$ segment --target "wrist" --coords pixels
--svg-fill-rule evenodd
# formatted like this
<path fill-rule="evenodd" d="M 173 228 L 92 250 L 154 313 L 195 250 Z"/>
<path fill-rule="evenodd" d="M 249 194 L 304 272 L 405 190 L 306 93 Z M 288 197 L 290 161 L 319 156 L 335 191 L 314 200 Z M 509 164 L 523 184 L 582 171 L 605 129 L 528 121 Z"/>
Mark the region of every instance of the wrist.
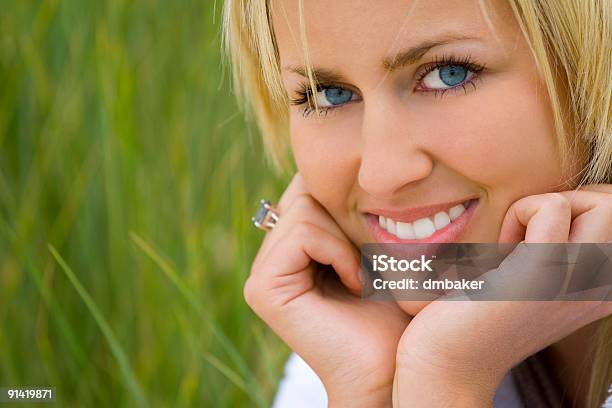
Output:
<path fill-rule="evenodd" d="M 332 389 L 327 392 L 328 396 L 328 408 L 340 408 L 349 406 L 352 408 L 371 408 L 392 408 L 392 388 L 390 385 L 387 387 L 374 390 L 358 389 L 345 387 Z"/>
<path fill-rule="evenodd" d="M 444 407 L 451 406 L 461 408 L 469 408 L 492 407 L 494 397 L 497 387 L 497 376 L 483 375 L 483 371 L 478 373 L 472 370 L 452 370 L 442 367 L 436 367 L 432 366 L 424 367 L 413 364 L 407 367 L 403 364 L 398 363 L 394 384 L 392 398 L 394 406 L 409 407 L 418 407 L 422 406 L 435 407 Z"/>
<path fill-rule="evenodd" d="M 398 373 L 398 384 L 393 393 L 394 406 L 409 407 L 419 407 L 423 406 L 436 407 L 479 408 L 492 407 L 494 394 L 488 386 L 474 386 L 474 384 L 463 382 L 451 382 L 437 378 L 429 378 L 421 376 L 415 378 Z"/>

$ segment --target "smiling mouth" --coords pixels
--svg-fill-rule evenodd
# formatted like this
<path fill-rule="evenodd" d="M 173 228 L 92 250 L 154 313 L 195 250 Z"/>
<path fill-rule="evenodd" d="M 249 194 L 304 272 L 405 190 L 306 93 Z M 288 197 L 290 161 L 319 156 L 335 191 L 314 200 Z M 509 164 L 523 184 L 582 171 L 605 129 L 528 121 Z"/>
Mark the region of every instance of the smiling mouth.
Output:
<path fill-rule="evenodd" d="M 442 204 L 410 211 L 393 211 L 375 210 L 367 214 L 369 224 L 378 242 L 453 242 L 465 228 L 478 202 L 477 197 L 457 203 Z"/>

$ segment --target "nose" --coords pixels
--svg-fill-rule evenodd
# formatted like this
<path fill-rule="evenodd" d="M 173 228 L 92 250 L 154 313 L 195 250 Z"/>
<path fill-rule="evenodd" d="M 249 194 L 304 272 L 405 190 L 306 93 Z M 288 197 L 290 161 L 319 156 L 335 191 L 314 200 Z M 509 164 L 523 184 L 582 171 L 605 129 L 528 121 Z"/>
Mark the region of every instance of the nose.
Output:
<path fill-rule="evenodd" d="M 374 105 L 364 106 L 362 129 L 361 157 L 358 178 L 358 182 L 361 188 L 371 195 L 381 198 L 389 198 L 397 194 L 406 187 L 426 178 L 431 174 L 434 165 L 433 160 L 427 150 L 423 135 L 419 135 L 418 119 L 410 115 L 404 107 L 398 108 L 397 100 L 395 103 L 378 102 Z"/>

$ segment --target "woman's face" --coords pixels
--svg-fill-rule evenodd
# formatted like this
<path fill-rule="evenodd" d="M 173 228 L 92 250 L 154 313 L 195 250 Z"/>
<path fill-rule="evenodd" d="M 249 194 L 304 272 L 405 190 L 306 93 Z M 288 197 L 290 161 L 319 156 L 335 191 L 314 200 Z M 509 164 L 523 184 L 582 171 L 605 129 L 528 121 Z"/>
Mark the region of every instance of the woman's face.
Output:
<path fill-rule="evenodd" d="M 496 242 L 505 213 L 513 202 L 524 196 L 558 190 L 565 179 L 557 153 L 552 114 L 544 85 L 536 70 L 536 64 L 508 5 L 503 1 L 484 2 L 491 6 L 481 10 L 478 0 L 383 0 L 310 0 L 304 1 L 304 16 L 310 60 L 320 88 L 310 99 L 316 99 L 321 109 L 318 115 L 303 95 L 308 91 L 300 33 L 298 2 L 294 0 L 278 0 L 273 3 L 273 21 L 280 57 L 283 81 L 290 99 L 290 121 L 293 152 L 299 169 L 310 192 L 326 209 L 356 245 L 372 242 Z"/>

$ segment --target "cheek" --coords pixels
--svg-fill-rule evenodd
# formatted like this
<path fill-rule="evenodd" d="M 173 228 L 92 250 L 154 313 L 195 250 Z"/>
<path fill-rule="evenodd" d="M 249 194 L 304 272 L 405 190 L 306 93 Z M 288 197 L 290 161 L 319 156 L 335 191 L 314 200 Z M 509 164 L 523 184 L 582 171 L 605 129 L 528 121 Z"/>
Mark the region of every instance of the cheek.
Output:
<path fill-rule="evenodd" d="M 326 123 L 317 123 L 316 119 L 311 120 L 300 118 L 292 118 L 291 131 L 291 140 L 294 157 L 298 168 L 310 193 L 331 212 L 337 209 L 345 208 L 349 196 L 353 187 L 358 170 L 359 163 L 358 146 L 355 140 L 359 134 L 359 129 L 355 127 L 353 121 L 336 121 L 332 124 L 327 123 L 334 119 L 325 119 Z"/>
<path fill-rule="evenodd" d="M 445 117 L 445 120 L 428 120 L 431 140 L 437 140 L 432 152 L 441 162 L 466 177 L 493 189 L 528 184 L 536 190 L 559 183 L 560 172 L 557 154 L 554 127 L 548 101 L 544 97 L 544 88 L 536 93 L 534 81 L 519 80 L 511 81 L 505 80 L 464 96 L 458 95 L 456 101 L 444 101 L 438 110 L 438 117 Z"/>

